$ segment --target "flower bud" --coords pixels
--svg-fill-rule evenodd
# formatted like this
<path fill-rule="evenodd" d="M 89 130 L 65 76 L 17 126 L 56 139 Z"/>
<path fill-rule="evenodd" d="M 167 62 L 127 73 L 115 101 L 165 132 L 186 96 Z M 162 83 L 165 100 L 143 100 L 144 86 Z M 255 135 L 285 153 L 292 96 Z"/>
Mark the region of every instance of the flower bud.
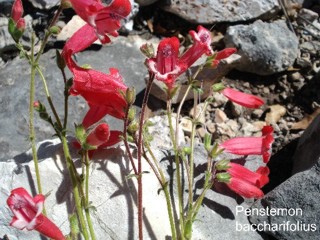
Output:
<path fill-rule="evenodd" d="M 11 17 L 16 24 L 22 17 L 24 9 L 23 8 L 22 1 L 20 0 L 15 0 L 12 7 Z"/>
<path fill-rule="evenodd" d="M 148 58 L 152 58 L 155 57 L 154 49 L 152 44 L 144 43 L 146 44 L 144 44 L 140 47 L 140 51 Z"/>
<path fill-rule="evenodd" d="M 225 86 L 221 83 L 217 83 L 213 85 L 212 86 L 212 90 L 215 92 L 219 92 L 225 89 Z"/>
<path fill-rule="evenodd" d="M 98 147 L 109 140 L 110 134 L 110 132 L 108 124 L 104 123 L 100 123 L 88 136 L 87 135 L 86 142 L 88 145 Z"/>
<path fill-rule="evenodd" d="M 206 133 L 204 137 L 204 146 L 207 152 L 210 152 L 212 137 L 212 136 L 213 135 L 209 134 Z"/>
<path fill-rule="evenodd" d="M 73 7 L 72 6 L 71 2 L 69 1 L 71 0 L 61 0 L 61 5 L 62 9 L 65 9 Z"/>
<path fill-rule="evenodd" d="M 137 120 L 136 122 L 135 120 L 131 122 L 128 127 L 128 132 L 132 134 L 136 132 L 139 128 L 139 123 L 138 125 Z"/>
<path fill-rule="evenodd" d="M 128 114 L 128 118 L 129 122 L 132 122 L 135 118 L 136 112 L 135 108 L 130 108 Z"/>
<path fill-rule="evenodd" d="M 219 161 L 218 161 L 215 166 L 215 169 L 219 171 L 226 170 L 231 167 L 229 166 L 230 160 L 224 159 Z"/>
<path fill-rule="evenodd" d="M 131 105 L 135 102 L 135 89 L 133 88 L 127 88 L 125 97 L 128 104 Z"/>
<path fill-rule="evenodd" d="M 228 173 L 220 173 L 216 174 L 216 179 L 220 182 L 230 183 L 229 182 L 231 178 L 231 175 Z"/>
<path fill-rule="evenodd" d="M 25 19 L 23 18 L 22 18 L 18 20 L 16 24 L 16 26 L 17 30 L 21 31 L 23 33 L 26 27 Z"/>
<path fill-rule="evenodd" d="M 57 26 L 53 26 L 49 29 L 50 33 L 51 33 L 55 35 L 59 34 L 61 32 L 61 28 Z"/>
<path fill-rule="evenodd" d="M 62 57 L 60 52 L 56 49 L 56 63 L 57 65 L 60 69 L 64 69 L 66 67 L 66 63 L 63 57 Z"/>

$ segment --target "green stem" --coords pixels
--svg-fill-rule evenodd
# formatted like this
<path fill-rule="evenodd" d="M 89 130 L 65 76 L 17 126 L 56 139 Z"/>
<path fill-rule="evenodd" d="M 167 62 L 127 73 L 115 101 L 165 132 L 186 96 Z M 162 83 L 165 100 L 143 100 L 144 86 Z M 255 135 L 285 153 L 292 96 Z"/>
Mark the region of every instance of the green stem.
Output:
<path fill-rule="evenodd" d="M 62 129 L 62 125 L 59 117 L 52 101 L 47 84 L 46 80 L 42 72 L 42 71 L 39 66 L 36 66 L 36 68 L 38 72 L 43 83 L 44 89 L 45 89 L 45 93 L 47 98 L 47 100 L 54 115 L 58 125 L 60 129 Z"/>
<path fill-rule="evenodd" d="M 35 60 L 35 62 L 38 62 L 44 50 L 48 40 L 51 34 L 48 30 L 47 32 L 46 30 L 45 36 L 40 47 L 40 49 L 37 56 Z M 51 22 L 49 26 L 48 27 L 49 31 L 50 29 L 56 22 L 57 22 L 59 17 L 62 12 L 63 9 L 61 5 L 60 5 Z"/>
<path fill-rule="evenodd" d="M 124 138 L 124 143 L 128 157 L 133 169 L 135 175 L 138 176 L 138 171 L 135 164 L 133 156 L 130 150 L 130 146 L 129 146 L 127 133 L 128 123 L 129 122 L 128 117 L 130 106 L 128 106 L 125 113 L 124 126 L 123 134 Z"/>
<path fill-rule="evenodd" d="M 37 183 L 38 193 L 40 194 L 44 193 L 42 191 L 41 179 L 40 175 L 38 158 L 37 153 L 35 137 L 34 120 L 34 109 L 35 89 L 35 81 L 36 67 L 34 63 L 34 52 L 35 36 L 33 32 L 32 36 L 31 47 L 31 54 L 30 58 L 31 62 L 31 69 L 30 86 L 29 107 L 29 135 L 31 143 L 32 152 L 35 169 Z M 44 207 L 43 210 L 43 214 L 46 215 L 46 211 Z"/>
<path fill-rule="evenodd" d="M 168 185 L 162 170 L 158 164 L 155 155 L 154 155 L 152 150 L 149 145 L 148 143 L 146 146 L 150 155 L 153 160 L 158 171 L 160 175 L 160 179 L 159 177 L 157 177 L 164 191 L 165 195 L 166 202 L 167 204 L 167 208 L 169 219 L 171 230 L 172 236 L 172 240 L 176 240 L 177 239 L 176 234 L 176 230 L 175 225 L 172 208 L 172 204 L 169 191 L 168 189 Z"/>
<path fill-rule="evenodd" d="M 72 166 L 73 164 L 68 145 L 66 137 L 62 135 L 61 139 L 66 162 L 67 168 L 68 169 L 72 184 L 73 194 L 75 202 L 75 205 L 80 224 L 82 231 L 85 240 L 90 240 L 86 224 L 82 209 L 81 200 L 81 199 L 78 188 L 77 174 L 76 175 L 75 170 Z"/>
<path fill-rule="evenodd" d="M 90 214 L 90 210 L 89 203 L 90 205 L 89 196 L 89 178 L 90 162 L 88 152 L 87 150 L 85 153 L 85 164 L 86 168 L 85 181 L 85 188 L 86 188 L 85 192 L 86 196 L 85 201 L 85 212 L 89 228 L 90 236 L 91 234 L 91 239 L 94 240 L 96 239 L 94 230 Z"/>
<path fill-rule="evenodd" d="M 180 163 L 178 151 L 177 146 L 177 139 L 175 139 L 175 136 L 172 122 L 172 118 L 171 111 L 172 113 L 171 105 L 171 101 L 167 99 L 167 114 L 169 125 L 171 139 L 173 144 L 173 148 L 175 156 L 176 174 L 177 187 L 178 197 L 179 213 L 179 217 L 180 229 L 181 239 L 184 239 L 184 221 L 183 202 L 183 198 L 182 189 L 181 178 Z"/>

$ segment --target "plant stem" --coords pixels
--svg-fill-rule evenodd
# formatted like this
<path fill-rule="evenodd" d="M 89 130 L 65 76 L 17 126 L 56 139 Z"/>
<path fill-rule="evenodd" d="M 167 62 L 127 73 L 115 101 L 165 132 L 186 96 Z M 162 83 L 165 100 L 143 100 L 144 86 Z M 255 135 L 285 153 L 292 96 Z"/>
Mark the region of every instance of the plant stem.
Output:
<path fill-rule="evenodd" d="M 37 56 L 35 60 L 35 62 L 38 62 L 44 50 L 48 40 L 51 34 L 48 30 L 47 32 L 46 30 L 45 36 L 43 40 L 39 51 Z M 51 22 L 49 26 L 48 27 L 49 31 L 50 29 L 56 22 L 57 22 L 59 17 L 62 12 L 63 9 L 61 5 L 60 5 Z"/>
<path fill-rule="evenodd" d="M 61 131 L 62 128 L 62 125 L 59 117 L 52 101 L 47 84 L 46 80 L 42 72 L 42 71 L 39 66 L 36 66 L 36 68 L 42 80 L 45 91 L 45 92 L 47 99 L 47 100 L 54 115 L 58 125 Z"/>
<path fill-rule="evenodd" d="M 90 240 L 86 224 L 82 209 L 81 200 L 79 193 L 78 187 L 78 183 L 75 170 L 72 166 L 73 164 L 68 145 L 67 140 L 64 134 L 61 137 L 62 144 L 66 162 L 67 168 L 68 169 L 72 184 L 73 194 L 75 202 L 75 205 L 80 224 L 82 231 L 85 240 Z"/>
<path fill-rule="evenodd" d="M 33 32 L 32 36 L 31 47 L 31 54 L 30 58 L 31 62 L 31 67 L 30 86 L 29 107 L 29 135 L 31 143 L 32 152 L 35 169 L 37 183 L 38 193 L 40 194 L 44 193 L 42 191 L 41 179 L 39 170 L 39 166 L 37 153 L 35 137 L 34 120 L 34 109 L 35 89 L 35 82 L 36 66 L 34 62 L 34 52 L 35 36 Z M 46 211 L 44 207 L 43 210 L 43 214 L 46 215 Z"/>
<path fill-rule="evenodd" d="M 172 236 L 172 240 L 176 240 L 177 239 L 176 234 L 176 230 L 175 225 L 172 208 L 172 204 L 169 191 L 168 189 L 168 185 L 162 170 L 158 164 L 156 159 L 151 148 L 150 147 L 148 143 L 146 146 L 150 155 L 153 160 L 160 175 L 160 179 L 159 177 L 157 177 L 164 191 L 165 195 L 166 202 L 167 204 L 167 208 L 169 219 L 171 230 Z"/>
<path fill-rule="evenodd" d="M 124 143 L 128 157 L 133 169 L 135 175 L 138 176 L 138 171 L 134 162 L 134 159 L 130 150 L 130 146 L 129 146 L 127 134 L 128 122 L 129 121 L 128 117 L 130 106 L 128 106 L 125 113 L 124 126 L 123 134 L 124 138 Z"/>
<path fill-rule="evenodd" d="M 169 98 L 167 101 L 167 114 L 169 125 L 171 139 L 173 144 L 173 148 L 175 156 L 176 174 L 177 187 L 178 197 L 179 213 L 179 217 L 180 229 L 181 239 L 184 239 L 184 221 L 183 202 L 182 187 L 181 180 L 182 176 L 181 175 L 180 167 L 180 163 L 177 145 L 177 139 L 175 139 L 175 136 L 172 121 L 172 117 L 171 113 L 172 113 L 171 105 L 171 101 Z"/>
<path fill-rule="evenodd" d="M 89 178 L 90 162 L 89 158 L 88 151 L 85 151 L 85 164 L 86 168 L 85 181 L 85 186 L 86 190 L 85 191 L 86 196 L 85 199 L 85 211 L 88 225 L 90 234 L 91 235 L 91 239 L 94 240 L 96 239 L 94 230 L 93 225 L 91 219 L 90 213 L 89 209 L 90 211 L 89 203 L 90 205 L 89 198 Z"/>
<path fill-rule="evenodd" d="M 145 90 L 141 111 L 140 117 L 140 121 L 138 135 L 138 147 L 137 151 L 138 165 L 138 180 L 137 178 L 138 184 L 138 215 L 139 235 L 139 239 L 142 240 L 143 238 L 143 201 L 142 180 L 142 145 L 143 143 L 142 138 L 142 134 L 144 121 L 145 111 L 147 104 L 151 88 L 154 78 L 154 74 L 150 72 L 149 76 L 149 80 Z"/>

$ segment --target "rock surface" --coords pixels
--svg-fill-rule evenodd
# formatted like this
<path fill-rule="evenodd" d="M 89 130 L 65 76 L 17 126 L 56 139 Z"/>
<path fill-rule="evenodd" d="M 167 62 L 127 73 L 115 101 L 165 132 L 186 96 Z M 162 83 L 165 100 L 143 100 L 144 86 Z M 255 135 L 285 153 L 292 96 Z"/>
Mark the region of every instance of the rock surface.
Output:
<path fill-rule="evenodd" d="M 131 168 L 122 147 L 118 147 L 97 152 L 92 161 L 90 180 L 90 199 L 98 210 L 92 213 L 98 239 L 124 239 L 137 239 L 136 222 L 136 189 L 135 180 L 125 178 L 130 172 Z M 242 213 L 236 211 L 240 205 L 244 209 L 249 208 L 249 203 L 242 200 L 223 185 L 214 190 L 209 190 L 199 211 L 198 220 L 194 224 L 193 239 L 209 239 L 218 238 L 248 240 L 255 240 L 264 239 L 256 231 L 249 232 L 236 230 L 241 226 L 249 224 L 247 217 Z M 43 177 L 43 185 L 44 193 L 52 191 L 46 200 L 46 208 L 51 219 L 60 227 L 65 235 L 69 230 L 67 215 L 72 207 L 70 200 L 71 191 L 70 182 L 62 154 L 61 143 L 56 139 L 39 143 L 40 171 Z M 30 156 L 31 150 L 21 155 L 20 159 L 12 159 L 5 162 L 0 162 L 0 172 L 2 179 L 0 202 L 0 211 L 4 214 L 0 215 L 0 221 L 5 224 L 0 225 L 0 232 L 8 235 L 10 240 L 37 240 L 41 237 L 34 231 L 30 232 L 17 230 L 8 226 L 11 218 L 11 213 L 5 203 L 11 189 L 18 187 L 24 187 L 34 193 L 35 187 L 34 165 Z M 164 199 L 163 192 L 157 193 L 160 186 L 153 174 L 143 174 L 144 184 L 144 211 L 145 235 L 146 239 L 166 239 L 171 235 L 167 217 L 166 204 Z M 196 195 L 201 192 L 201 177 L 203 173 L 203 166 L 207 159 L 202 146 L 197 145 L 195 155 L 195 163 L 197 188 Z M 162 165 L 168 180 L 174 173 L 174 167 L 168 157 L 168 150 L 160 148 L 153 148 L 157 158 Z M 256 169 L 260 161 L 254 158 L 246 162 L 251 169 Z M 163 146 L 162 139 L 153 134 L 155 138 L 153 144 Z M 143 162 L 143 170 L 151 172 L 150 168 Z"/>
<path fill-rule="evenodd" d="M 237 53 L 241 56 L 241 60 L 235 68 L 242 71 L 254 73 L 261 75 L 269 75 L 283 71 L 292 66 L 299 53 L 298 48 L 298 38 L 289 29 L 286 25 L 285 21 L 280 20 L 270 23 L 268 23 L 259 20 L 249 25 L 239 25 L 228 27 L 226 35 L 224 39 L 227 47 L 235 47 L 239 50 Z"/>
<path fill-rule="evenodd" d="M 31 2 L 34 7 L 40 9 L 44 9 L 48 10 L 54 7 L 59 5 L 60 1 L 61 0 L 29 0 L 27 1 Z"/>
<path fill-rule="evenodd" d="M 252 209 L 257 209 L 263 211 L 268 208 L 274 210 L 274 214 L 266 215 L 259 214 L 249 216 L 250 222 L 258 226 L 268 225 L 273 226 L 271 231 L 267 226 L 264 230 L 278 239 L 318 239 L 320 235 L 320 229 L 319 225 L 320 219 L 320 206 L 319 202 L 320 196 L 319 188 L 320 184 L 320 158 L 319 145 L 318 141 L 320 137 L 319 125 L 320 117 L 319 115 L 304 133 L 301 138 L 298 144 L 297 150 L 294 157 L 294 163 L 293 176 L 270 192 L 262 199 L 253 204 Z"/>
<path fill-rule="evenodd" d="M 230 22 L 247 21 L 259 18 L 264 19 L 269 19 L 277 13 L 280 9 L 280 7 L 277 0 L 267 0 L 261 1 L 257 0 L 237 1 L 209 0 L 204 1 L 198 0 L 183 1 L 175 0 L 171 0 L 168 5 L 164 7 L 165 10 L 175 14 L 191 22 L 201 24 L 210 24 L 222 22 Z"/>
<path fill-rule="evenodd" d="M 0 161 L 10 158 L 20 153 L 22 149 L 29 149 L 28 134 L 28 118 L 29 94 L 28 90 L 29 86 L 30 68 L 24 59 L 15 59 L 6 64 L 5 68 L 0 69 L 0 93 L 1 97 L 0 102 L 0 116 L 1 120 L 0 125 L 1 132 L 0 141 Z M 98 46 L 99 51 L 95 51 L 94 49 L 77 54 L 77 59 L 80 65 L 85 64 L 89 64 L 96 69 L 108 73 L 109 67 L 117 67 L 122 75 L 127 86 L 132 87 L 134 86 L 138 95 L 144 89 L 145 85 L 143 80 L 147 70 L 143 64 L 144 58 L 140 52 L 139 47 L 142 43 L 140 38 L 125 39 L 120 37 L 116 39 L 113 43 L 104 47 Z M 52 99 L 61 117 L 63 111 L 63 96 L 64 86 L 61 74 L 55 64 L 55 51 L 51 50 L 41 57 L 41 67 L 47 80 Z M 74 97 L 70 97 L 69 116 L 69 121 L 68 130 L 74 131 L 74 123 L 80 123 L 87 110 L 87 105 L 82 98 Z M 51 127 L 36 115 L 36 138 L 40 141 L 51 137 L 54 133 Z M 35 97 L 49 108 L 44 93 L 42 82 L 37 77 L 36 86 L 37 92 Z M 122 129 L 122 122 L 109 117 L 107 120 L 112 129 Z M 19 112 L 19 117 L 16 116 Z"/>

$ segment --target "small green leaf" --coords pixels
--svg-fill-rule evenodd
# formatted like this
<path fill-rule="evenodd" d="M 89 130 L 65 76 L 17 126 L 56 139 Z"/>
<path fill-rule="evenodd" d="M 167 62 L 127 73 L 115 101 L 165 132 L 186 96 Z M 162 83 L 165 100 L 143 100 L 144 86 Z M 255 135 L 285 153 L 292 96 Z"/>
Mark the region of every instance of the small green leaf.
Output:
<path fill-rule="evenodd" d="M 82 145 L 86 142 L 86 138 L 87 136 L 86 131 L 83 125 L 82 124 L 76 125 L 75 123 L 75 134 L 76 138 L 80 143 Z"/>

